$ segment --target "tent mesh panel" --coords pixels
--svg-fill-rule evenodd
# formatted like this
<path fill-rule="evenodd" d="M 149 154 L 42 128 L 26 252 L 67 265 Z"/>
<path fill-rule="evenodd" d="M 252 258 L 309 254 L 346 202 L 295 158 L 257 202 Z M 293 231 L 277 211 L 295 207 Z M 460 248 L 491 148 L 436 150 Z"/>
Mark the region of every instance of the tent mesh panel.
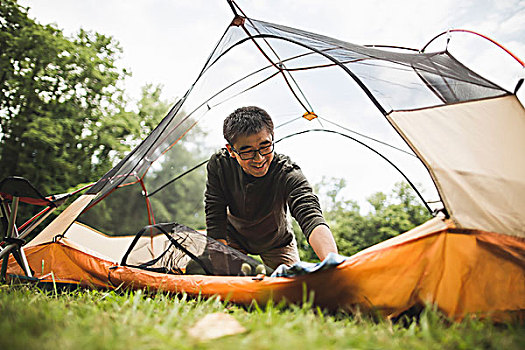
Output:
<path fill-rule="evenodd" d="M 144 227 L 137 235 L 123 258 L 121 265 L 136 267 L 152 271 L 174 274 L 183 274 L 196 275 L 194 274 L 229 276 L 254 276 L 261 273 L 270 274 L 273 270 L 257 260 L 250 257 L 205 235 L 186 226 L 175 223 L 165 223 Z M 140 241 L 141 237 L 153 236 L 162 235 L 164 240 L 152 243 L 147 240 Z M 152 244 L 158 246 L 152 248 Z"/>

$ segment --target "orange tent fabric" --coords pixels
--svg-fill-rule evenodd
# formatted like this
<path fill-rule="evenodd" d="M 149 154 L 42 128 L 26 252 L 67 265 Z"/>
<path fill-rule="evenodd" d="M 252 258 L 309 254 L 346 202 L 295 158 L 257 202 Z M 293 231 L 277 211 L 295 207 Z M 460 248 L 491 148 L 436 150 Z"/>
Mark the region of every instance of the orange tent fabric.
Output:
<path fill-rule="evenodd" d="M 429 303 L 434 304 L 446 315 L 455 320 L 460 320 L 470 313 L 500 321 L 516 318 L 525 319 L 525 241 L 519 238 L 482 231 L 455 229 L 450 222 L 433 219 L 418 228 L 369 248 L 351 257 L 336 268 L 293 278 L 276 277 L 239 277 L 188 275 L 167 275 L 118 265 L 112 262 L 92 256 L 65 239 L 54 243 L 49 243 L 27 248 L 26 253 L 30 265 L 35 272 L 36 277 L 48 276 L 45 280 L 52 282 L 51 271 L 56 282 L 74 282 L 84 286 L 114 288 L 120 286 L 187 294 L 209 296 L 218 295 L 221 299 L 247 305 L 255 301 L 263 305 L 271 299 L 277 302 L 284 299 L 291 303 L 299 303 L 304 300 L 305 291 L 314 293 L 314 304 L 327 309 L 356 309 L 375 311 L 387 317 L 395 317 L 415 306 Z M 9 274 L 23 274 L 13 258 L 9 265 Z"/>

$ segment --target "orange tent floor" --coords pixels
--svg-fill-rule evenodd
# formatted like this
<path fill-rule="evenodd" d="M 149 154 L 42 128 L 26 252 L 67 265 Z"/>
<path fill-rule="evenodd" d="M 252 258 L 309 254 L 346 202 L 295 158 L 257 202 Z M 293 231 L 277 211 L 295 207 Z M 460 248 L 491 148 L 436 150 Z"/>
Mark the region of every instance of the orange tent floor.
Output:
<path fill-rule="evenodd" d="M 525 243 L 523 239 L 488 232 L 454 229 L 450 223 L 444 225 L 441 219 L 432 219 L 420 227 L 364 250 L 350 257 L 342 264 L 332 269 L 292 278 L 278 277 L 242 277 L 163 274 L 120 265 L 87 253 L 77 245 L 65 239 L 52 243 L 46 243 L 24 249 L 28 262 L 36 277 L 46 281 L 77 283 L 82 286 L 98 288 L 112 288 L 122 287 L 199 295 L 206 297 L 215 296 L 236 303 L 248 305 L 254 301 L 262 305 L 270 300 L 277 302 L 284 300 L 290 303 L 301 303 L 306 295 L 313 293 L 313 305 L 332 310 L 339 309 L 368 311 L 374 311 L 386 317 L 395 317 L 414 307 L 432 304 L 451 319 L 460 320 L 469 315 L 488 317 L 496 321 L 505 321 L 513 319 L 525 320 Z M 8 273 L 18 275 L 23 273 L 12 256 L 8 266 Z"/>

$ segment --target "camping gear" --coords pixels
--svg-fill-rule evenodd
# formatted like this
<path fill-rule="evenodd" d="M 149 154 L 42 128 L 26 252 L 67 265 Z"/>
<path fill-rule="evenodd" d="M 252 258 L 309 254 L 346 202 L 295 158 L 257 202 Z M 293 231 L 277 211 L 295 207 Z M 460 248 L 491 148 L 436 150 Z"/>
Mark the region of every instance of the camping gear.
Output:
<path fill-rule="evenodd" d="M 1 229 L 0 258 L 2 258 L 2 266 L 0 274 L 0 279 L 5 280 L 9 256 L 12 254 L 18 264 L 23 270 L 26 276 L 31 278 L 33 272 L 29 266 L 22 246 L 26 243 L 25 238 L 29 236 L 38 225 L 44 221 L 47 217 L 70 197 L 79 192 L 56 195 L 45 197 L 25 178 L 15 176 L 11 176 L 0 181 L 0 219 Z M 20 202 L 36 206 L 44 207 L 44 209 L 20 226 L 16 224 Z"/>
<path fill-rule="evenodd" d="M 304 301 L 304 293 L 314 293 L 314 304 L 327 309 L 371 310 L 387 317 L 395 317 L 426 304 L 433 304 L 447 316 L 459 320 L 470 314 L 502 320 L 525 317 L 525 124 L 525 110 L 516 95 L 521 83 L 506 89 L 465 66 L 447 48 L 427 53 L 428 44 L 421 50 L 358 45 L 301 30 L 248 18 L 233 1 L 229 1 L 234 17 L 195 82 L 149 136 L 24 247 L 28 264 L 42 281 L 67 281 L 84 286 L 111 288 L 128 287 L 219 297 L 241 304 L 286 300 L 293 303 Z M 294 135 L 313 135 L 313 131 L 327 131 L 314 142 L 324 142 L 324 136 L 340 135 L 387 161 L 387 167 L 409 182 L 423 203 L 436 217 L 417 228 L 362 251 L 330 269 L 294 277 L 189 275 L 164 273 L 149 269 L 162 259 L 174 223 L 159 226 L 148 238 L 148 230 L 155 227 L 153 193 L 158 201 L 162 201 L 162 190 L 177 183 L 147 192 L 148 175 L 160 172 L 172 147 L 189 136 L 197 123 L 215 128 L 228 112 L 247 101 L 256 104 L 265 100 L 289 113 L 273 113 L 277 140 L 284 140 Z M 108 211 L 110 201 L 121 191 L 135 189 L 145 201 L 145 215 L 150 218 L 133 232 L 119 232 L 129 235 L 141 230 L 139 236 L 106 236 L 89 223 L 88 213 Z M 422 169 L 424 178 L 437 189 L 431 193 L 421 191 L 412 179 Z M 353 155 L 349 144 L 343 148 L 332 148 L 342 164 Z M 129 265 L 134 243 L 144 257 Z M 7 272 L 21 275 L 20 267 L 12 259 Z M 308 147 L 298 147 L 312 155 L 315 150 Z M 376 132 L 380 125 L 389 126 Z M 169 264 L 161 268 L 173 270 Z"/>

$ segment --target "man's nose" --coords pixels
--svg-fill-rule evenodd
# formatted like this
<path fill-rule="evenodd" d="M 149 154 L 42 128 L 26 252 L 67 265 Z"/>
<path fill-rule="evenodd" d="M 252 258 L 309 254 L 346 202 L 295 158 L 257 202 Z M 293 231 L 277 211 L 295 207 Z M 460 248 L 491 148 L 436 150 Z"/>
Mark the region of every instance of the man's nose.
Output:
<path fill-rule="evenodd" d="M 259 150 L 255 151 L 255 153 L 254 160 L 258 160 L 263 158 L 263 157 L 260 152 L 260 150 Z"/>

